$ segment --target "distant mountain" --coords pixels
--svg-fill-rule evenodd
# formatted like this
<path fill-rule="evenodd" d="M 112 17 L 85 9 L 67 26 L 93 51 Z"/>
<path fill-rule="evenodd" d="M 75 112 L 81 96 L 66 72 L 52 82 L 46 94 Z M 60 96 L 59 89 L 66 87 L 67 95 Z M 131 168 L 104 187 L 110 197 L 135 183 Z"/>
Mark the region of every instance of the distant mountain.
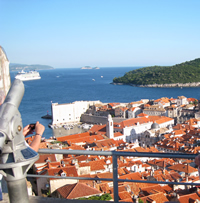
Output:
<path fill-rule="evenodd" d="M 41 65 L 37 64 L 33 65 L 21 64 L 14 63 L 10 63 L 9 67 L 10 69 L 10 71 L 18 71 L 25 70 L 23 71 L 36 70 L 41 70 L 54 69 L 53 67 L 46 65 Z"/>
<path fill-rule="evenodd" d="M 135 85 L 143 85 L 162 84 L 166 84 L 183 83 L 183 84 L 187 83 L 200 82 L 200 58 L 193 60 L 171 66 L 154 66 L 137 69 L 126 73 L 125 74 L 124 76 L 116 78 L 116 76 L 113 80 L 113 83 L 119 83 Z"/>

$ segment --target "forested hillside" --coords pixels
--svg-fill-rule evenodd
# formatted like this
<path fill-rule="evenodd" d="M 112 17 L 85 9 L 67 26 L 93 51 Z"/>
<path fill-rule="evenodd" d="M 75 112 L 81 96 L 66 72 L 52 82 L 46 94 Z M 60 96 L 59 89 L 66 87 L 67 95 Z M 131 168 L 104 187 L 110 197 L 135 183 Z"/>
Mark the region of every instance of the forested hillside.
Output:
<path fill-rule="evenodd" d="M 137 69 L 126 73 L 124 76 L 116 78 L 113 79 L 113 83 L 117 83 L 130 84 L 139 85 L 160 84 L 166 84 L 179 83 L 200 82 L 200 58 L 193 60 L 171 66 L 154 66 Z"/>

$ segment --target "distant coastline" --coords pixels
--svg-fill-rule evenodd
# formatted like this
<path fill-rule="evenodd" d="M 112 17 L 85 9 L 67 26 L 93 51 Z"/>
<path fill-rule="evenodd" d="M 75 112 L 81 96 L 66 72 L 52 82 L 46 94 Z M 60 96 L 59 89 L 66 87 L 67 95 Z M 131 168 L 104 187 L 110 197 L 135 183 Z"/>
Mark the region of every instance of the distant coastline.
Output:
<path fill-rule="evenodd" d="M 138 87 L 146 87 L 161 88 L 169 88 L 184 87 L 200 87 L 200 82 L 186 83 L 181 83 L 165 84 L 157 84 L 141 85 L 128 84 L 124 83 L 113 83 L 113 82 L 110 84 L 117 85 L 128 85 Z"/>
<path fill-rule="evenodd" d="M 10 63 L 9 67 L 10 71 L 18 71 L 25 70 L 23 71 L 38 70 L 43 70 L 54 69 L 53 67 L 46 65 L 41 65 L 37 64 L 33 65 L 21 64 L 14 63 Z"/>

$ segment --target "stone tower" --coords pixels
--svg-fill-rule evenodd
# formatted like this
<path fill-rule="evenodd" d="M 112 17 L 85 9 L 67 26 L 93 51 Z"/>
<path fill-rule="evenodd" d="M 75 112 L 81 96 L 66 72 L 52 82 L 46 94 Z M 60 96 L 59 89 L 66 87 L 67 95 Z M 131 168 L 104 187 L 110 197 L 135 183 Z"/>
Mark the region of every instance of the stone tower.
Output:
<path fill-rule="evenodd" d="M 114 137 L 114 133 L 113 120 L 110 114 L 108 115 L 108 119 L 106 127 L 106 134 L 108 138 L 113 139 Z"/>
<path fill-rule="evenodd" d="M 9 62 L 5 52 L 1 46 L 0 47 L 0 104 L 2 104 L 10 88 L 11 84 L 10 74 L 9 69 Z"/>

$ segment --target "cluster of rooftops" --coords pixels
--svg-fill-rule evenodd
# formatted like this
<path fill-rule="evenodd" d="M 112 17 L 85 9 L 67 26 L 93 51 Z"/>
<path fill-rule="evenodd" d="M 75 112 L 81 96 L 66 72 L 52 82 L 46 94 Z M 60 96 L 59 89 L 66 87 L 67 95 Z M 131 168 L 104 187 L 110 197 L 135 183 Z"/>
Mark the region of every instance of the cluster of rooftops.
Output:
<path fill-rule="evenodd" d="M 154 153 L 162 152 L 195 154 L 200 152 L 200 137 L 200 120 L 197 118 L 192 118 L 182 123 L 174 125 L 174 118 L 170 118 L 166 116 L 153 116 L 141 113 L 134 118 L 127 119 L 120 122 L 113 122 L 113 136 L 111 137 L 107 128 L 111 128 L 109 122 L 104 125 L 93 125 L 87 132 L 55 138 L 45 139 L 40 143 L 40 148 L 76 150 L 110 151 L 112 150 L 121 151 Z M 118 189 L 119 193 L 118 196 L 120 201 L 131 202 L 136 202 L 140 199 L 144 202 L 163 202 L 170 201 L 187 202 L 200 200 L 200 194 L 198 187 L 178 185 L 173 185 L 173 182 L 183 182 L 200 183 L 198 174 L 198 170 L 193 160 L 165 158 L 133 157 L 118 157 L 118 179 L 141 180 L 150 180 L 171 182 L 172 184 L 135 183 L 127 182 L 118 182 Z M 97 178 L 113 178 L 112 160 L 112 156 L 88 155 L 76 155 L 64 154 L 56 155 L 48 154 L 44 155 L 40 154 L 40 159 L 34 163 L 34 173 L 44 175 Z M 41 178 L 37 178 L 37 194 L 42 195 L 41 191 L 45 189 L 44 185 L 49 184 L 50 191 L 53 196 L 68 199 L 74 199 L 108 193 L 113 199 L 113 181 L 107 181 L 95 180 L 57 179 L 47 178 L 41 182 Z M 149 129 L 145 128 L 141 131 L 130 134 L 135 138 L 128 142 L 125 138 L 130 137 L 125 133 L 127 128 L 136 129 L 136 127 L 141 129 L 147 124 L 149 124 Z M 29 143 L 33 140 L 33 136 L 25 139 Z M 159 141 L 155 139 L 151 140 L 152 137 L 159 137 Z M 149 145 L 145 145 L 145 141 L 151 141 Z M 163 102 L 162 98 L 154 102 Z M 144 140 L 142 146 L 139 139 Z M 85 189 L 80 192 L 80 187 Z"/>

